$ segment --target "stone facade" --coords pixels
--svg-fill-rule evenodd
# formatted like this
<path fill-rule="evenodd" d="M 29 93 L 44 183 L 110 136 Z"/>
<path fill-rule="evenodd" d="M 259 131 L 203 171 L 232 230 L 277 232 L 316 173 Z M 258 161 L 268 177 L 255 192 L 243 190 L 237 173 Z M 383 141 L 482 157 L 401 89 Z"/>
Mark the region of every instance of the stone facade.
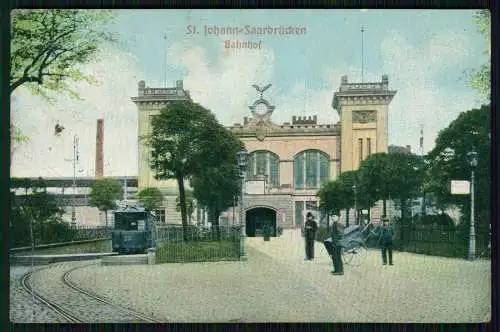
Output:
<path fill-rule="evenodd" d="M 243 119 L 243 124 L 237 123 L 227 128 L 243 141 L 251 159 L 252 166 L 247 169 L 246 179 L 250 182 L 257 174 L 264 174 L 267 179 L 262 194 L 245 194 L 243 209 L 248 211 L 254 208 L 267 208 L 276 211 L 276 225 L 284 228 L 301 227 L 306 211 L 317 210 L 317 199 L 316 194 L 322 182 L 337 178 L 340 173 L 357 169 L 362 161 L 371 154 L 388 151 L 388 106 L 396 92 L 388 89 L 388 77 L 384 74 L 380 82 L 370 83 L 349 83 L 346 76 L 342 76 L 339 90 L 334 93 L 332 107 L 337 110 L 341 120 L 337 123 L 318 124 L 316 115 L 311 117 L 293 116 L 290 122 L 279 124 L 272 122 L 272 114 L 280 111 L 279 106 L 274 106 L 263 97 L 263 92 L 270 88 L 270 84 L 263 88 L 253 85 L 261 95 L 249 106 L 249 115 Z M 155 181 L 148 164 L 148 150 L 144 145 L 141 137 L 149 132 L 150 119 L 172 100 L 191 100 L 188 91 L 182 89 L 182 81 L 178 81 L 176 88 L 160 89 L 146 88 L 142 80 L 139 84 L 139 96 L 132 98 L 139 110 L 139 190 L 152 186 L 160 188 L 166 195 L 165 206 L 171 205 L 177 194 L 177 184 L 173 181 Z M 239 220 L 239 206 L 235 209 L 231 208 L 224 214 L 228 220 L 233 219 Z M 176 213 L 169 208 L 167 219 L 170 223 L 174 219 L 180 220 L 179 216 L 171 216 Z M 324 112 L 329 112 L 326 106 Z"/>
<path fill-rule="evenodd" d="M 388 107 L 396 92 L 388 88 L 388 76 L 383 74 L 381 82 L 371 83 L 349 83 L 346 75 L 341 78 L 341 84 L 339 90 L 334 95 L 332 107 L 338 111 L 340 117 L 341 127 L 341 172 L 353 170 L 357 169 L 362 161 L 370 154 L 377 152 L 387 152 L 388 138 Z"/>

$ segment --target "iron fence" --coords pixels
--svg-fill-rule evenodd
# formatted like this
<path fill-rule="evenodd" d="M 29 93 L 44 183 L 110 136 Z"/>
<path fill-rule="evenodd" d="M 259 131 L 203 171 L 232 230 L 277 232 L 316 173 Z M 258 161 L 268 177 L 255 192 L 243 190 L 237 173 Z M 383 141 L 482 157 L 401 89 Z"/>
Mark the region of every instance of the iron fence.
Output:
<path fill-rule="evenodd" d="M 199 226 L 190 225 L 185 229 L 180 225 L 155 226 L 156 258 L 157 263 L 168 262 L 184 262 L 207 261 L 232 260 L 236 260 L 240 259 L 241 253 L 241 229 L 236 226 L 212 226 L 211 228 Z"/>
<path fill-rule="evenodd" d="M 400 235 L 396 242 L 396 247 L 405 251 L 435 255 L 464 258 L 468 256 L 469 240 L 468 228 L 460 227 L 454 227 L 427 225 L 409 225 L 400 228 Z M 490 237 L 489 230 L 482 227 L 476 227 L 476 253 L 479 254 L 485 252 L 490 242 Z"/>
<path fill-rule="evenodd" d="M 35 224 L 33 227 L 34 246 L 49 244 L 99 239 L 111 238 L 112 228 L 103 226 L 75 226 L 73 227 L 65 223 L 49 223 L 45 224 Z M 16 227 L 10 227 L 10 232 L 9 236 L 10 240 L 10 247 L 12 248 L 28 246 L 32 246 L 32 240 L 30 234 L 29 228 L 27 229 Z"/>

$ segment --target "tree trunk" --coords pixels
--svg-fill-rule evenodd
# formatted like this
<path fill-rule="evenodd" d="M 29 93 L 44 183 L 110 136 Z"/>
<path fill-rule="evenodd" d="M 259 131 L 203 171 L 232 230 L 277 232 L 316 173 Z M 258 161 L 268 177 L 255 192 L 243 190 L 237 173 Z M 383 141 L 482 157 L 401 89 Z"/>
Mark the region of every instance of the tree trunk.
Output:
<path fill-rule="evenodd" d="M 404 223 L 406 223 L 407 207 L 407 203 L 406 205 L 407 200 L 405 199 L 400 199 L 401 217 L 401 221 Z"/>
<path fill-rule="evenodd" d="M 350 208 L 346 209 L 346 227 L 349 227 L 349 215 L 350 209 L 348 209 Z"/>
<path fill-rule="evenodd" d="M 330 231 L 330 225 L 329 214 L 330 213 L 326 212 L 326 218 L 327 232 L 329 235 Z"/>
<path fill-rule="evenodd" d="M 422 204 L 421 209 L 422 207 L 421 215 L 424 216 L 426 215 L 426 204 L 425 197 L 426 199 L 425 192 L 424 190 L 422 200 Z"/>
<path fill-rule="evenodd" d="M 108 226 L 108 221 L 107 214 L 107 210 L 104 210 L 105 216 L 105 223 L 106 229 Z"/>
<path fill-rule="evenodd" d="M 386 217 L 387 215 L 387 200 L 385 199 L 383 199 L 383 217 Z"/>
<path fill-rule="evenodd" d="M 183 230 L 183 237 L 184 241 L 187 241 L 188 239 L 187 235 L 188 231 L 187 216 L 186 205 L 186 201 L 184 183 L 184 179 L 182 175 L 177 175 L 177 179 L 179 191 L 179 195 L 180 205 L 181 215 Z"/>
<path fill-rule="evenodd" d="M 212 226 L 216 225 L 215 226 L 216 238 L 218 242 L 220 239 L 220 231 L 219 218 L 220 212 L 218 209 L 214 209 L 213 212 L 213 222 Z"/>

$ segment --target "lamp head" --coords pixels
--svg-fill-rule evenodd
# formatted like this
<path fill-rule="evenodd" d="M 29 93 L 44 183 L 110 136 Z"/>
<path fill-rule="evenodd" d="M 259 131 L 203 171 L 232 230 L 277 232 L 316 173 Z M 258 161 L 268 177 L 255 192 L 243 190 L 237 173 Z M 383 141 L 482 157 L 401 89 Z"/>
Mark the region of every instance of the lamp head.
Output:
<path fill-rule="evenodd" d="M 473 150 L 473 151 L 467 153 L 467 155 L 469 159 L 469 163 L 472 167 L 476 167 L 478 164 L 478 154 L 477 152 Z"/>
<path fill-rule="evenodd" d="M 248 153 L 246 149 L 244 148 L 242 149 L 236 153 L 238 167 L 243 168 L 247 165 L 247 159 Z"/>

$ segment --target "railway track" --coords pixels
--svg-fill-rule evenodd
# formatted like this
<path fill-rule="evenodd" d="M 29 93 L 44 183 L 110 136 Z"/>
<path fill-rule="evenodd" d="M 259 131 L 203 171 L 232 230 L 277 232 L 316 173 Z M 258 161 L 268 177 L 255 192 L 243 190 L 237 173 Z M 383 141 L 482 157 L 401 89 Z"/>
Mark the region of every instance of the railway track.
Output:
<path fill-rule="evenodd" d="M 81 306 L 86 306 L 89 311 L 94 311 L 95 315 L 91 312 L 86 315 L 94 318 L 101 317 L 106 318 L 107 323 L 114 317 L 120 322 L 131 322 L 160 323 L 162 322 L 143 314 L 116 304 L 98 295 L 81 288 L 70 281 L 68 276 L 74 271 L 97 263 L 87 264 L 88 265 L 74 267 L 64 272 L 60 279 L 59 291 L 68 291 L 78 296 L 70 296 L 74 303 L 60 304 L 61 300 L 55 300 L 46 295 L 32 289 L 28 281 L 33 275 L 33 274 L 50 268 L 54 268 L 54 266 L 40 269 L 26 273 L 21 279 L 21 285 L 24 290 L 31 294 L 39 301 L 50 308 L 69 322 L 72 323 L 79 323 L 100 322 L 102 321 L 90 321 L 84 317 L 81 313 L 86 312 L 85 308 L 83 311 Z M 80 315 L 74 313 L 80 311 Z M 65 294 L 67 299 L 69 294 Z"/>

